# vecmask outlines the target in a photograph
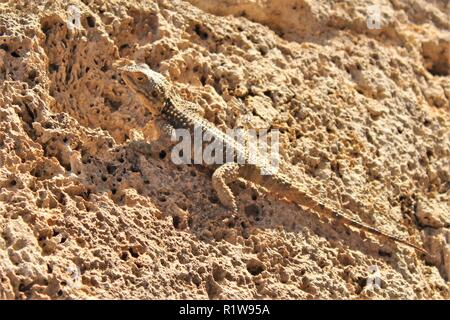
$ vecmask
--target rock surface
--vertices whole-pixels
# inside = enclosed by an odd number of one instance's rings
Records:
[[[352,299],[381,298],[449,298],[450,258],[449,178],[450,166],[450,58],[449,5],[447,1],[380,1],[381,29],[367,29],[367,1],[333,1],[291,0],[258,1],[254,0],[129,1],[122,0],[44,1],[13,0],[0,2],[0,299],[193,298],[264,298],[287,299],[324,298]],[[198,104],[200,114],[221,128],[280,128],[283,171],[306,186],[311,193],[367,223],[421,245],[431,253],[429,257],[419,256],[409,248],[379,239],[283,201],[250,184],[238,183],[231,185],[239,200],[239,214],[232,216],[218,203],[210,182],[211,172],[196,166],[172,164],[162,143],[156,143],[147,154],[138,153],[131,146],[145,136],[145,125],[152,117],[131,95],[112,66],[119,57],[138,60],[169,77],[184,98]],[[367,285],[373,266],[380,271],[381,288]]]

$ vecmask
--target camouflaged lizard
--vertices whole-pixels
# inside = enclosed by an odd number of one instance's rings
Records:
[[[195,126],[201,127],[203,131],[209,132],[216,139],[220,139],[224,146],[229,146],[248,157],[248,153],[245,147],[217,128],[211,123],[194,112],[192,103],[181,98],[173,88],[170,82],[161,74],[152,70],[145,64],[125,60],[116,65],[123,80],[143,105],[151,112],[155,119],[151,124],[152,131],[156,132],[156,139],[163,133],[169,134],[175,128],[186,128],[191,129]],[[306,207],[320,214],[331,216],[337,220],[379,236],[401,243],[413,248],[422,253],[428,253],[424,249],[405,240],[395,236],[387,234],[375,228],[358,221],[336,210],[331,208],[309,194],[306,189],[280,172],[272,175],[262,174],[265,164],[264,159],[255,159],[258,161],[247,161],[243,164],[234,162],[227,162],[217,167],[212,176],[212,185],[221,203],[227,208],[235,212],[237,211],[236,200],[228,184],[238,179],[244,179],[263,187],[270,192],[295,203],[302,207]]]

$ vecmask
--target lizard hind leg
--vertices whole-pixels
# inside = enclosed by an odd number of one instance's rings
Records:
[[[228,185],[230,183],[238,179],[239,177],[239,165],[236,163],[225,163],[215,170],[212,177],[212,183],[213,187],[216,192],[221,203],[226,207],[234,212],[238,211],[236,202],[235,197],[232,192]]]

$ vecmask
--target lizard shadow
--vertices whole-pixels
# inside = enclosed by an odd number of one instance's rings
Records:
[[[339,264],[343,268],[350,266],[356,268],[371,265],[376,261],[388,265],[402,275],[406,279],[411,276],[400,265],[405,262],[396,244],[389,242],[377,242],[373,236],[366,237],[364,233],[343,225],[335,224],[333,220],[327,220],[273,195],[262,192],[250,184],[237,181],[230,185],[239,205],[238,213],[231,213],[221,205],[212,187],[211,178],[213,170],[194,165],[176,165],[171,161],[168,141],[162,140],[151,144],[141,141],[115,145],[114,150],[110,149],[97,155],[87,150],[82,158],[83,166],[87,172],[94,172],[88,188],[97,195],[104,195],[105,191],[117,206],[130,206],[142,211],[141,205],[150,204],[160,212],[162,217],[171,221],[175,232],[187,233],[204,243],[216,247],[223,241],[233,246],[240,246],[241,250],[257,257],[263,254],[273,255],[269,253],[281,246],[290,247],[283,259],[299,270],[303,266],[295,262],[299,258],[308,260],[316,265],[316,269],[326,272],[323,260],[330,252],[334,252],[332,259],[325,258],[329,265]],[[256,272],[260,268],[250,266],[249,272]],[[157,230],[147,230],[155,236],[159,236]],[[92,199],[87,194],[86,201]],[[142,214],[152,214],[150,210]],[[266,242],[264,247],[258,242]],[[128,193],[131,189],[135,193]]]
[[[232,244],[241,243],[245,246],[254,246],[252,235],[256,235],[263,230],[280,230],[284,233],[294,234],[299,248],[295,253],[309,257],[321,266],[319,250],[336,250],[338,262],[344,266],[351,265],[355,266],[360,263],[373,264],[370,260],[377,260],[388,265],[406,277],[405,272],[400,265],[402,261],[399,245],[377,237],[369,236],[365,232],[351,228],[343,224],[338,224],[331,218],[320,217],[312,212],[305,210],[293,203],[289,203],[269,194],[261,193],[254,186],[241,182],[235,182],[230,185],[239,205],[238,213],[232,214],[220,204],[210,182],[213,170],[194,165],[176,165],[170,162],[166,145],[164,143],[154,148],[153,153],[137,159],[143,176],[163,183],[141,189],[141,195],[148,197],[163,214],[172,218],[174,228],[182,232],[188,232],[201,241],[212,244],[222,241]]]

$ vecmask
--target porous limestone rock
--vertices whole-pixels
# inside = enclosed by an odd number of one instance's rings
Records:
[[[429,298],[448,299],[450,270],[449,201],[450,144],[449,9],[448,1],[378,1],[382,12],[380,29],[367,29],[367,1],[253,0],[128,1],[124,0],[43,1],[12,0],[0,2],[0,299],[183,298],[265,298],[288,299],[319,298]],[[211,185],[211,171],[196,166],[172,164],[166,143],[154,143],[145,153],[134,148],[145,138],[146,125],[152,116],[129,91],[112,65],[121,57],[144,62],[167,77],[184,98],[197,104],[200,114],[220,128],[280,128],[282,171],[303,184],[311,193],[364,222],[424,246],[431,256],[422,258],[412,250],[344,226],[267,194],[251,184],[237,183],[231,185],[239,200],[239,214],[231,215],[220,205]],[[367,286],[372,266],[379,268],[381,288]]]

